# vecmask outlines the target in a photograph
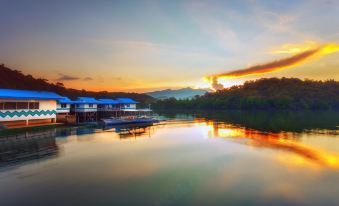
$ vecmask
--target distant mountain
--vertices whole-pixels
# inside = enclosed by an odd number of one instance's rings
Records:
[[[175,98],[178,99],[190,99],[197,95],[200,96],[201,96],[210,91],[209,89],[195,89],[188,87],[186,88],[184,88],[175,90],[169,89],[151,92],[145,93],[146,94],[152,97],[159,99]]]
[[[97,92],[67,88],[63,84],[59,82],[55,83],[49,83],[47,79],[35,78],[31,75],[24,75],[21,71],[9,69],[2,64],[0,66],[0,88],[13,89],[36,90],[41,90],[54,92],[64,96],[70,97],[70,98],[74,99],[80,96],[88,96],[98,98],[117,98],[122,97],[131,98],[136,100],[142,103],[148,103],[154,101],[154,98],[145,94],[132,93],[118,92],[113,92],[103,91]]]

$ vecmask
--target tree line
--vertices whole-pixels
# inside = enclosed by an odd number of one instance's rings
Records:
[[[159,100],[152,104],[153,108],[162,109],[220,109],[243,110],[252,110],[256,109],[269,110],[339,110],[339,82],[332,80],[323,81],[307,80],[301,80],[297,78],[264,78],[258,80],[245,82],[243,85],[235,86],[215,92],[206,94],[202,96],[197,96],[192,99],[179,100],[174,98]]]

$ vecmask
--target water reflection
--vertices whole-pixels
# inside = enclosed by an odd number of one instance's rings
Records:
[[[58,155],[59,149],[55,141],[56,131],[54,128],[49,130],[31,132],[27,132],[0,138],[0,166],[13,165],[21,164],[22,163],[33,160],[40,160],[49,158]]]
[[[118,134],[120,139],[138,138],[146,136],[149,137],[151,137],[152,130],[151,127],[154,124],[150,123],[142,123],[144,124],[132,125],[120,125],[108,127],[107,126],[103,128],[103,131],[108,132],[114,132]]]
[[[91,126],[91,125],[89,126],[71,127],[60,128],[56,129],[56,136],[59,137],[66,137],[75,135],[79,136],[99,132],[101,131],[100,128],[99,128],[95,126]]]
[[[0,198],[2,205],[39,205],[46,202],[50,205],[127,205],[339,205],[338,192],[339,183],[338,172],[338,129],[333,128],[335,118],[329,117],[325,118],[329,126],[315,124],[301,123],[299,129],[292,129],[279,121],[272,119],[275,124],[275,129],[263,125],[261,129],[254,124],[230,119],[222,121],[215,117],[192,115],[186,120],[183,115],[173,115],[179,119],[172,119],[153,126],[145,125],[104,128],[95,126],[63,127],[51,130],[41,129],[27,136],[23,133],[0,137],[1,161],[25,163],[17,167],[0,167]],[[30,161],[19,157],[28,155],[40,161]],[[54,158],[45,158],[44,153]],[[264,119],[258,121],[264,124]]]
[[[251,146],[258,148],[268,148],[276,150],[282,150],[286,152],[293,153],[299,157],[289,160],[295,160],[291,163],[301,164],[305,164],[305,159],[314,163],[320,166],[335,168],[339,168],[339,156],[328,151],[314,148],[310,146],[304,144],[300,142],[295,138],[297,134],[286,132],[281,132],[277,133],[271,132],[265,132],[252,129],[248,129],[241,127],[228,124],[211,121],[207,121],[207,125],[211,126],[210,137],[219,137],[233,139],[235,142]],[[285,158],[279,158],[283,160]]]
[[[335,113],[293,113],[287,112],[283,113],[251,112],[228,112],[200,113],[191,114],[176,114],[161,113],[167,120],[155,126],[151,124],[133,125],[128,125],[109,127],[103,127],[95,125],[74,127],[66,127],[50,129],[40,129],[31,131],[21,132],[0,137],[0,166],[8,164],[23,162],[34,159],[41,159],[59,154],[60,152],[55,137],[66,138],[73,136],[85,140],[81,136],[89,137],[88,134],[99,133],[115,133],[110,138],[117,138],[121,140],[135,138],[150,138],[158,130],[165,128],[192,128],[199,124],[207,125],[209,129],[207,132],[210,137],[227,138],[237,143],[257,148],[264,148],[284,151],[284,154],[293,154],[293,156],[281,155],[277,159],[288,164],[301,165],[311,164],[331,168],[339,168],[339,159],[336,153],[318,146],[306,144],[301,140],[301,136],[306,134],[338,137],[338,131],[339,116]]]
[[[75,136],[84,140],[81,136],[95,133],[108,132],[113,132],[118,135],[119,139],[138,138],[145,137],[151,137],[152,132],[151,128],[152,124],[143,124],[141,125],[129,125],[104,128],[97,126],[66,127],[50,129],[43,129],[28,131],[24,132],[20,129],[17,133],[12,131],[8,134],[0,136],[0,167],[23,163],[33,160],[43,160],[58,155],[60,152],[59,146],[56,141],[57,137],[61,142],[61,138],[68,138],[71,136]]]
[[[308,132],[312,133],[325,132],[331,135],[338,135],[339,119],[339,112],[331,111],[320,112],[306,111],[199,111],[187,113],[179,115],[175,112],[165,111],[158,111],[159,115],[169,118],[180,116],[192,119],[201,118],[211,120],[217,122],[222,122],[243,127],[265,132],[286,132],[303,133]]]

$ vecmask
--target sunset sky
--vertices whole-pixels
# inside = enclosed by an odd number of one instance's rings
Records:
[[[253,0],[243,1],[200,1],[194,0],[146,1],[92,1],[0,0],[0,62],[11,68],[20,70],[24,73],[48,79],[52,82],[62,82],[68,87],[90,90],[125,91],[134,91],[141,92],[167,88],[196,87],[208,87],[209,83],[203,77],[220,73],[226,73],[239,69],[246,68],[288,57],[319,45],[339,43],[339,0],[305,0],[257,1]],[[339,53],[333,52],[284,70],[252,76],[220,80],[226,87],[252,79],[267,77],[294,77],[324,80],[329,79],[339,80]]]

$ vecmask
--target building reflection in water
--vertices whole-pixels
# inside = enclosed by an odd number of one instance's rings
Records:
[[[0,138],[0,166],[13,165],[21,164],[22,163],[33,160],[39,160],[49,158],[58,155],[59,151],[55,138],[56,134],[56,129],[50,129],[48,130],[27,132],[13,135]]]
[[[57,144],[56,137],[60,138],[67,137],[75,135],[79,136],[87,134],[91,134],[102,130],[98,128],[94,127],[69,127],[67,128],[39,129],[40,130],[29,131],[3,136],[0,137],[0,167],[8,165],[15,165],[29,161],[34,160],[41,160],[60,155],[60,144]]]
[[[206,121],[206,123],[210,128],[209,135],[212,137],[230,138],[235,142],[251,146],[258,148],[268,148],[277,150],[282,150],[291,154],[291,153],[295,155],[294,159],[289,159],[290,162],[286,161],[284,162],[288,163],[301,164],[305,164],[305,160],[306,161],[314,163],[319,166],[334,168],[339,168],[339,156],[328,151],[312,147],[296,140],[296,136],[297,134],[285,132],[274,133],[272,132],[264,132],[252,129],[249,129],[228,124],[220,123],[212,121]],[[279,158],[284,161],[284,157]]]
[[[154,127],[152,127],[152,124],[146,123],[145,124],[131,125],[121,125],[108,127],[108,126],[103,127],[97,126],[85,127],[87,126],[81,127],[72,127],[61,129],[56,131],[56,136],[59,137],[63,137],[76,136],[80,137],[83,135],[97,133],[107,132],[111,132],[116,133],[119,137],[119,139],[135,138],[148,136],[146,137],[151,137],[152,131],[154,131]]]
[[[101,129],[94,126],[83,126],[79,127],[71,127],[59,129],[56,130],[56,136],[59,137],[66,137],[75,135],[79,136],[89,134],[96,133],[101,131]]]

